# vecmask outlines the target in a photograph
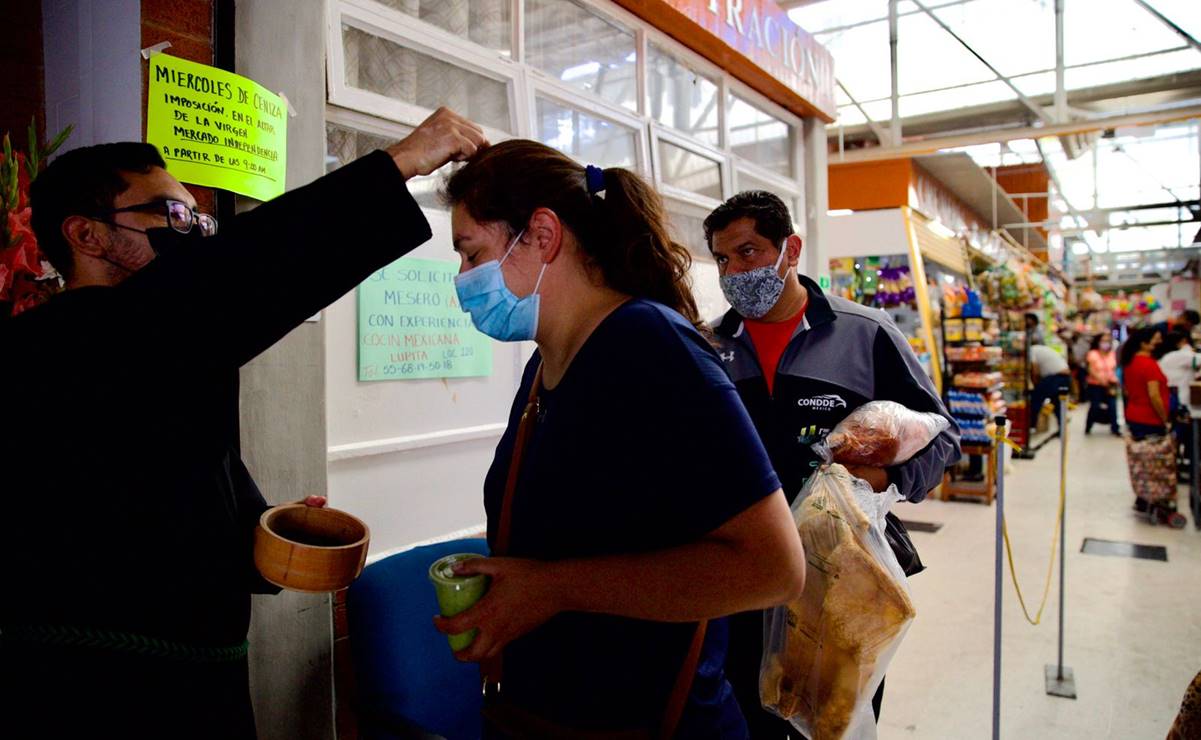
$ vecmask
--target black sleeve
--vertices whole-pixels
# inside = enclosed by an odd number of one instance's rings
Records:
[[[196,364],[208,363],[214,369],[242,366],[308,318],[340,297],[375,271],[430,239],[430,227],[390,156],[379,150],[349,165],[234,218],[218,235],[158,258],[118,287],[124,292],[132,331],[147,332],[142,341],[158,341],[169,360],[174,349]]]
[[[925,498],[929,491],[941,483],[945,469],[957,461],[960,454],[958,426],[950,415],[906,339],[894,325],[882,325],[877,331],[873,348],[876,390],[875,399],[893,401],[915,411],[936,413],[948,419],[950,426],[936,437],[925,449],[903,464],[888,469],[889,480],[896,484],[901,494],[910,501],[917,502]]]

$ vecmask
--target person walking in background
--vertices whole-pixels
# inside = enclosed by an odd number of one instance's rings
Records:
[[[1043,406],[1048,400],[1052,402],[1056,419],[1061,430],[1063,422],[1059,405],[1059,394],[1069,394],[1071,389],[1071,376],[1068,361],[1060,354],[1044,344],[1036,336],[1030,349],[1030,367],[1034,387],[1031,393],[1031,422],[1037,422],[1039,414]]]
[[[1085,427],[1085,434],[1089,434],[1094,423],[1099,422],[1109,424],[1112,434],[1119,437],[1121,433],[1118,423],[1116,404],[1116,392],[1118,383],[1115,371],[1116,361],[1112,338],[1107,331],[1094,337],[1086,356],[1087,373],[1086,394],[1089,405]]]

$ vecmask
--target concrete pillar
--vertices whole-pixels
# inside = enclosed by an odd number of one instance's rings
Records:
[[[280,503],[326,492],[325,359],[324,331],[319,322],[303,324],[241,370],[242,455],[269,503]],[[274,596],[255,596],[250,636],[251,688],[260,739],[326,739],[334,737],[331,667],[332,624],[329,596],[285,592]],[[299,114],[288,121],[287,188],[292,190],[322,175],[325,144],[324,115],[324,23],[322,3],[297,3],[290,0],[238,0],[236,7],[236,71],[286,95]],[[253,207],[253,201],[239,198],[239,208]],[[287,33],[280,33],[280,21],[287,18]]]
[[[829,275],[828,247],[825,243],[825,232],[824,225],[827,218],[828,202],[827,136],[825,124],[818,118],[806,118],[803,122],[803,166],[806,238],[802,256],[802,272],[819,283],[821,277]]]

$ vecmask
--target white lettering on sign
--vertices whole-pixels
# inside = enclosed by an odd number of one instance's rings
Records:
[[[830,117],[836,116],[833,61],[828,51],[809,34],[791,22],[783,10],[772,0],[664,0],[688,19],[719,39],[771,76],[792,90],[819,111]],[[616,0],[639,15],[642,3],[632,0]]]
[[[761,29],[761,23],[759,14],[756,7],[752,7],[750,13],[749,19],[750,31],[746,34],[749,40],[754,41],[756,45],[759,49],[764,49],[764,44],[763,33]]]
[[[743,7],[743,0],[726,0],[727,18],[726,16],[727,25],[736,28],[740,34],[745,34],[741,16]]]
[[[769,15],[764,18],[763,23],[763,37],[768,53],[773,57],[778,56],[778,47],[773,48],[772,37],[772,30],[776,23],[775,19]]]

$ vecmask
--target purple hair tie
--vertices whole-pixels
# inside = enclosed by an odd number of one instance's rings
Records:
[[[590,164],[586,166],[585,171],[586,186],[587,190],[590,195],[595,195],[603,199],[605,196],[605,190],[604,175],[602,169]]]

